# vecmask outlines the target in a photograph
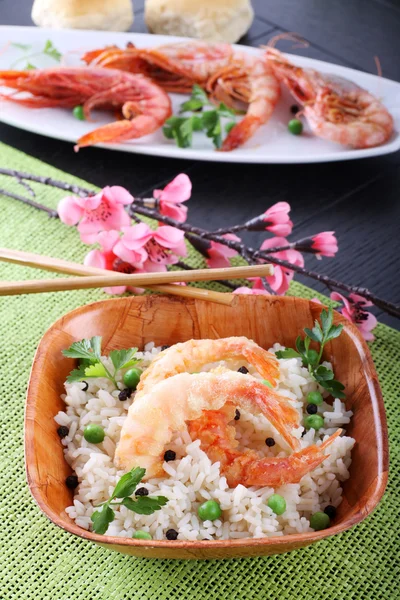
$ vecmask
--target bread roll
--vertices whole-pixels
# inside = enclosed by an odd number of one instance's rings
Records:
[[[153,33],[180,36],[186,36],[215,42],[219,41],[233,43],[239,40],[250,28],[254,15],[250,0],[146,0],[145,7],[145,19],[148,29]]]
[[[35,0],[32,9],[32,19],[36,25],[43,27],[54,28],[91,29],[101,30],[122,31],[128,30],[131,26],[133,22],[133,12],[131,0]]]

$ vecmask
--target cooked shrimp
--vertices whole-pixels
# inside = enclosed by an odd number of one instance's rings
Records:
[[[220,410],[227,402],[234,402],[245,410],[264,415],[282,436],[292,449],[299,449],[299,442],[292,434],[292,430],[300,425],[298,411],[288,403],[287,399],[279,395],[252,376],[230,371],[222,374],[206,373],[193,374],[183,373],[171,377],[154,385],[150,392],[139,396],[130,407],[122,428],[120,440],[117,446],[115,457],[117,467],[128,470],[135,466],[140,466],[146,469],[146,478],[162,474],[162,464],[165,447],[171,439],[173,432],[185,430],[187,421],[198,419],[205,410]]]
[[[246,486],[270,486],[276,488],[288,483],[298,483],[302,477],[314,469],[326,459],[325,450],[342,431],[337,431],[319,446],[314,445],[281,458],[262,458],[253,450],[247,450],[243,452],[237,450],[238,442],[235,438],[235,427],[227,425],[234,417],[235,407],[231,405],[230,410],[206,411],[196,420],[188,423],[188,429],[191,437],[200,440],[202,448],[213,462],[220,462],[221,473],[225,476],[230,487],[235,487],[239,484]]]
[[[136,48],[131,45],[124,50],[114,46],[86,53],[82,58],[87,64],[119,69],[136,73],[141,73],[151,78],[166,91],[181,93],[190,93],[193,84],[205,85],[210,76],[216,71],[227,65],[231,59],[233,52],[231,45],[223,43],[209,43],[193,40],[188,42],[173,43],[154,48]]]
[[[141,137],[157,130],[171,114],[171,104],[168,95],[152,81],[141,75],[136,75],[116,70],[97,68],[76,68],[58,67],[60,68],[26,71],[0,71],[0,84],[17,90],[16,95],[20,92],[29,92],[31,97],[17,98],[15,94],[1,95],[0,99],[14,102],[32,108],[55,107],[71,108],[82,104],[86,119],[90,121],[90,113],[94,108],[113,109],[121,109],[122,120],[101,127],[81,137],[77,143],[77,148],[103,142],[116,142]]]
[[[230,151],[240,146],[253,136],[255,132],[260,126],[268,121],[280,97],[280,86],[272,70],[265,61],[246,54],[236,53],[232,63],[214,74],[207,83],[207,90],[215,100],[221,101],[235,108],[240,107],[240,102],[244,102],[247,107],[246,115],[240,122],[233,127],[224,141],[221,150]]]
[[[274,355],[260,347],[254,342],[245,337],[229,337],[231,338],[191,340],[176,344],[158,354],[142,375],[137,390],[136,399],[142,394],[150,392],[152,386],[164,379],[180,373],[197,371],[206,364],[231,358],[244,360],[253,365],[262,377],[273,383],[279,376],[279,364]]]
[[[280,52],[273,48],[266,48],[266,60],[273,70],[278,79],[286,85],[296,100],[304,106],[302,112],[305,116],[313,133],[317,136],[337,143],[355,148],[366,148],[380,145],[384,143],[391,137],[393,130],[393,118],[383,104],[371,94],[354,83],[343,78],[333,75],[324,74],[312,69],[303,69],[289,62]]]

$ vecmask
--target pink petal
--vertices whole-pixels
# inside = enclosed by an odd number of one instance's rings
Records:
[[[177,205],[168,202],[160,201],[160,211],[162,215],[170,217],[177,221],[182,223],[186,221],[187,215],[188,210],[186,206]]]
[[[84,214],[84,211],[79,202],[76,201],[79,199],[73,196],[69,196],[62,199],[58,204],[57,210],[59,215],[60,220],[65,224],[71,226],[76,225]]]
[[[363,304],[361,305],[364,307],[368,307],[373,306],[373,303],[371,302],[359,295],[353,293],[349,295],[350,299],[355,303]]]
[[[276,237],[272,238],[265,239],[260,248],[262,250],[267,250],[270,248],[285,246],[287,246],[289,243],[285,238],[281,237]]]
[[[181,243],[184,238],[184,232],[177,229],[177,228],[169,226],[160,226],[153,234],[154,239],[162,246],[168,248],[172,249],[181,244]]]
[[[84,265],[98,268],[105,269],[106,267],[106,259],[103,253],[99,250],[92,250],[85,256],[84,261]]]
[[[230,267],[231,265],[228,259],[222,254],[218,252],[214,252],[212,248],[208,252],[209,258],[206,259],[207,264],[209,268],[219,268]]]
[[[285,236],[289,235],[292,231],[293,224],[292,221],[288,221],[287,223],[277,224],[266,227],[266,229],[272,233],[273,233],[278,236]]]
[[[115,230],[111,230],[109,231],[103,231],[97,234],[97,238],[96,241],[101,245],[102,249],[106,252],[110,252],[118,241],[120,240],[119,232]]]
[[[148,254],[144,248],[139,248],[136,250],[130,250],[123,242],[123,240],[119,240],[114,247],[113,251],[115,255],[119,257],[123,261],[135,266],[140,263],[144,262],[147,258]]]
[[[118,295],[122,294],[127,291],[127,286],[112,286],[114,287],[109,287],[103,288],[104,292],[108,294],[114,295]]]
[[[164,263],[154,262],[150,261],[152,260],[147,260],[143,263],[142,268],[142,272],[163,272],[167,271],[167,267]]]
[[[122,240],[123,245],[130,250],[134,250],[142,248],[149,241],[153,235],[152,231],[148,225],[144,223],[140,223],[130,227],[125,227],[121,229],[124,233]]]
[[[102,191],[94,195],[88,196],[84,198],[77,198],[78,203],[85,211],[89,211],[97,209],[100,205],[102,201],[103,195]]]
[[[133,196],[124,188],[120,186],[106,186],[103,190],[104,195],[110,203],[114,204],[118,204],[127,205],[131,204],[134,200]]]
[[[330,294],[330,298],[334,301],[343,303],[344,307],[343,311],[342,309],[342,314],[351,321],[352,321],[351,314],[352,316],[353,309],[350,302],[349,301],[346,297],[341,294],[337,292],[333,292]],[[348,316],[346,316],[345,311],[344,313],[345,309]]]
[[[181,173],[170,182],[162,191],[158,190],[154,190],[154,196],[159,198],[161,200],[166,201],[172,203],[180,203],[184,202],[190,198],[192,189],[192,185],[189,177],[185,174]],[[156,196],[156,193],[160,193],[161,194]]]

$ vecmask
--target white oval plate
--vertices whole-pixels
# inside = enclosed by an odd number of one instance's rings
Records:
[[[397,151],[400,147],[400,92],[400,84],[390,80],[337,65],[303,57],[287,55],[296,64],[347,78],[381,98],[394,117],[396,131],[389,142],[379,147],[360,150],[348,149],[313,136],[306,125],[302,136],[294,136],[287,131],[287,123],[291,117],[290,110],[293,100],[286,90],[270,121],[259,129],[255,135],[242,147],[230,152],[218,152],[214,150],[211,141],[198,133],[191,149],[180,149],[173,142],[164,138],[161,130],[143,138],[116,144],[104,144],[98,145],[109,149],[141,154],[197,160],[243,163],[315,163],[345,160],[382,155]],[[53,30],[30,27],[18,27],[0,26],[0,46],[6,46],[7,42],[32,45],[32,52],[40,51],[47,40],[51,40],[56,48],[64,54],[68,52],[67,61],[77,63],[77,57],[87,50],[114,44],[123,47],[129,40],[139,47],[156,46],[186,39],[146,34],[74,30]],[[96,123],[79,121],[66,109],[30,109],[0,100],[0,120],[25,130],[58,139],[72,142],[99,125],[110,121],[110,114],[96,115]],[[0,54],[0,70],[9,69],[13,62],[25,54],[21,49],[8,45]],[[37,67],[49,67],[58,64],[47,57],[40,56],[31,59]],[[185,99],[185,95],[171,94],[174,113]],[[260,50],[245,46],[235,46],[240,50],[256,55]],[[25,61],[21,59],[16,68],[24,68]]]

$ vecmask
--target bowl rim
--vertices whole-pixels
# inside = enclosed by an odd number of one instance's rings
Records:
[[[346,331],[350,336],[363,363],[368,362],[371,374],[376,377],[370,378],[369,393],[372,404],[377,443],[378,474],[368,489],[373,489],[360,512],[325,530],[263,538],[247,538],[220,540],[142,540],[99,534],[83,529],[74,523],[69,523],[58,513],[48,507],[41,492],[42,484],[38,484],[34,447],[33,440],[33,419],[29,419],[27,415],[29,408],[35,405],[34,399],[37,395],[38,379],[34,376],[37,371],[41,370],[45,362],[45,353],[42,347],[55,330],[62,328],[65,321],[74,318],[80,314],[96,310],[107,304],[114,303],[123,306],[135,300],[146,301],[150,298],[156,302],[161,298],[172,298],[164,295],[146,295],[104,299],[78,307],[66,313],[55,321],[45,332],[39,341],[33,360],[27,388],[24,421],[24,450],[26,478],[31,495],[40,509],[49,520],[62,529],[82,539],[89,540],[105,546],[118,546],[157,549],[198,550],[206,548],[218,549],[229,548],[273,547],[277,548],[298,543],[304,546],[345,531],[363,520],[373,512],[384,494],[388,479],[389,467],[388,436],[384,403],[376,371],[369,348],[356,327],[334,309],[334,320],[343,324]],[[323,309],[327,306],[308,299],[292,296],[280,296],[278,301],[286,303],[296,301],[307,305],[312,304]],[[189,304],[203,303],[207,301],[173,297],[172,302]],[[236,296],[229,308],[234,308],[239,303]],[[255,302],[260,296],[251,297]],[[261,296],[264,299],[269,297]]]

